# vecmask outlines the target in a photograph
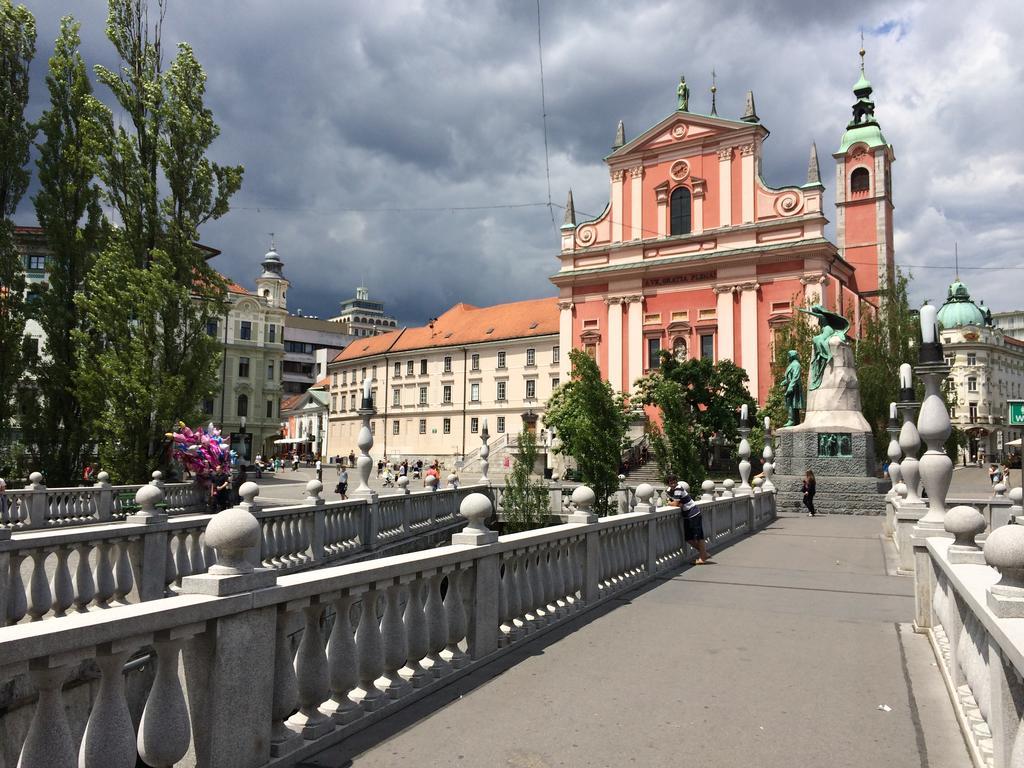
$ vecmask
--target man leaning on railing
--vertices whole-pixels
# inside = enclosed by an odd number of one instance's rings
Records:
[[[698,551],[698,557],[696,564],[702,565],[710,561],[710,557],[707,552],[702,523],[702,515],[701,510],[675,475],[670,474],[666,479],[670,497],[668,505],[680,508],[682,513],[684,534],[684,540]]]

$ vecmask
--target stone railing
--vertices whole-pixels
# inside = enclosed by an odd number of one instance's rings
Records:
[[[686,561],[694,554],[682,540],[679,509],[652,507],[653,488],[637,488],[638,501],[631,513],[598,519],[591,512],[594,494],[582,486],[573,491],[574,511],[566,524],[500,537],[483,525],[492,510],[490,498],[473,492],[461,500],[460,510],[470,523],[447,547],[294,574],[252,567],[244,555],[266,536],[266,527],[242,505],[217,516],[205,533],[216,548],[216,564],[205,574],[183,577],[178,597],[0,629],[1,689],[26,691],[23,723],[5,722],[1,761],[30,768],[43,765],[130,766],[140,757],[149,765],[241,767],[295,764],[442,687],[525,642]],[[755,530],[775,518],[775,496],[756,489],[752,494],[701,502],[712,546],[720,547]],[[99,683],[66,688],[63,681],[85,670]],[[132,657],[143,659],[151,677],[123,674]],[[142,707],[141,722],[134,728],[130,705]]]
[[[1024,520],[994,528],[981,546],[977,537],[986,524],[977,510],[961,505],[946,512],[945,527],[955,538],[933,536],[915,542],[915,550],[927,553],[926,567],[919,561],[916,575],[916,631],[927,633],[975,765],[1007,768],[1024,764],[1024,553]],[[1012,516],[1022,516],[1021,488],[1011,490]]]
[[[64,617],[68,614],[161,598],[176,593],[185,577],[206,572],[216,561],[214,551],[206,542],[206,528],[213,514],[168,516],[160,510],[161,490],[152,485],[139,486],[139,511],[120,522],[0,533],[0,615],[6,624]],[[426,543],[460,525],[457,506],[475,487],[411,493],[380,498],[325,501],[321,498],[322,485],[314,479],[307,484],[307,499],[297,505],[251,509],[261,528],[259,550],[250,554],[253,562],[286,574],[330,563],[363,559],[414,546],[421,538]]]
[[[122,520],[134,511],[134,496],[143,485],[111,485],[106,472],[100,472],[94,485],[69,488],[49,488],[43,484],[41,473],[34,472],[29,476],[30,484],[23,489],[9,490],[0,495],[0,530],[21,531],[60,528]],[[171,515],[207,512],[208,491],[194,483],[164,483],[160,471],[155,471],[151,483],[159,486],[164,494],[162,505],[163,511]]]

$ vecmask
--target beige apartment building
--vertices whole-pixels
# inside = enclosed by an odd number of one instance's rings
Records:
[[[357,453],[356,440],[362,421],[358,413],[363,379],[370,378],[376,412],[370,424],[374,437],[373,457],[440,459],[450,464],[480,447],[480,433],[486,420],[489,434],[496,438],[536,427],[546,402],[560,381],[559,316],[555,297],[480,308],[458,303],[427,326],[406,328],[353,342],[329,364],[329,451],[346,457],[351,450]]]

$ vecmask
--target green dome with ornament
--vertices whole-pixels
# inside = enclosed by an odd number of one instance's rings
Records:
[[[987,324],[986,312],[973,302],[967,288],[958,278],[949,287],[947,299],[938,311],[937,317],[940,328],[944,330],[970,325],[983,326]]]

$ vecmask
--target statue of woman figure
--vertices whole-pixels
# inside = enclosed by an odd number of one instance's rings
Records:
[[[678,111],[688,111],[689,88],[685,80],[685,76],[681,75],[679,85],[677,89],[678,106],[677,107]]]
[[[810,310],[800,309],[799,311],[812,315],[818,319],[819,323],[820,333],[813,337],[813,354],[811,362],[811,379],[809,389],[813,391],[820,387],[826,366],[832,357],[829,347],[829,340],[834,336],[838,336],[842,344],[847,342],[846,332],[849,327],[849,321],[840,315],[827,310],[821,304],[814,304]]]
[[[801,367],[796,350],[788,350],[788,356],[789,362],[783,377],[784,400],[788,413],[788,420],[784,426],[788,427],[797,425],[799,418],[799,411],[805,407]]]

